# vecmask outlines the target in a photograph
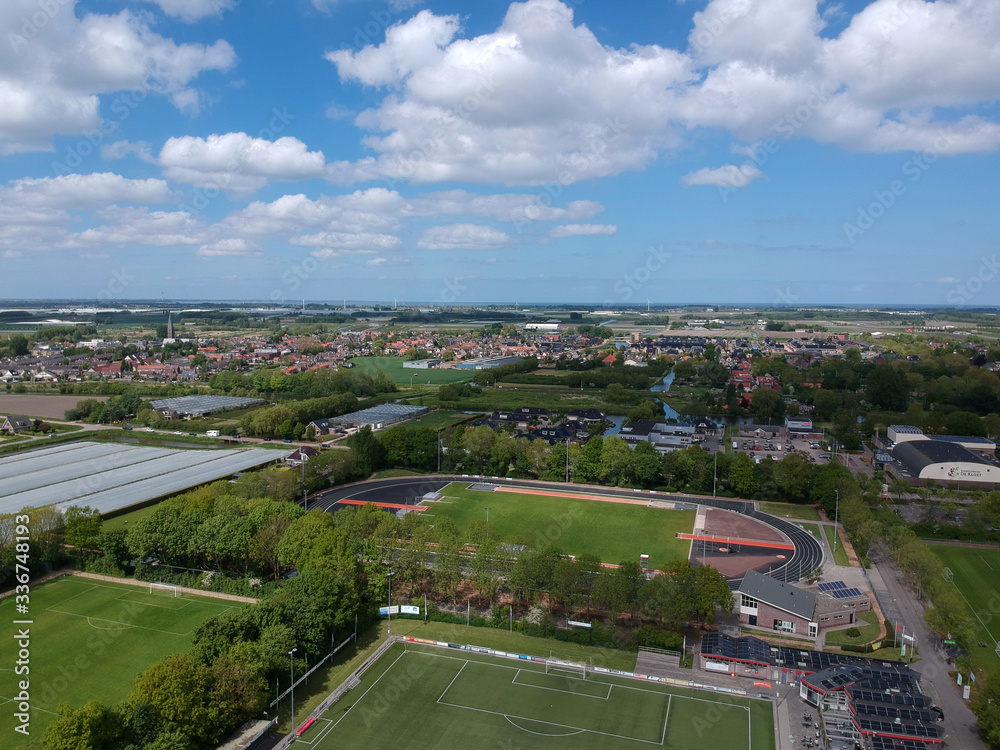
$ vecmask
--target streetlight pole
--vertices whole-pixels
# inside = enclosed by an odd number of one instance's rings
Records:
[[[569,481],[569,460],[570,444],[570,440],[571,439],[567,438],[566,445],[566,457],[565,474],[566,478],[565,480],[568,485]]]
[[[293,648],[288,652],[290,659],[291,694],[291,707],[292,729],[293,735],[295,731],[294,700],[294,667],[293,656],[296,651],[297,653],[297,648]]]
[[[441,471],[441,435],[440,430],[437,434],[437,471],[439,475]]]
[[[721,447],[720,445],[715,452],[715,456],[713,474],[713,498],[717,497],[716,496],[717,478],[717,464],[718,452]]]
[[[303,504],[304,510],[308,510],[307,505],[307,494],[305,484],[305,463],[304,456],[301,447],[299,453],[301,472],[301,476],[303,495]]]
[[[839,490],[835,490],[836,497],[835,510],[835,529],[834,538],[833,549],[834,555],[836,551],[837,537],[837,529],[839,521]]]
[[[388,605],[387,609],[388,623],[388,636],[391,637],[391,585],[392,577],[394,574],[392,570],[387,573],[388,589]]]

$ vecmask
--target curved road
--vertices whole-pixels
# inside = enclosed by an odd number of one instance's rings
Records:
[[[787,582],[798,581],[807,573],[821,566],[823,559],[823,548],[814,537],[794,524],[758,510],[755,503],[739,500],[722,499],[693,495],[681,495],[588,485],[566,485],[565,483],[464,475],[427,475],[423,476],[371,480],[338,487],[320,493],[311,499],[310,505],[328,511],[341,500],[350,499],[375,502],[389,502],[416,504],[426,493],[439,491],[451,482],[481,482],[530,489],[587,492],[608,496],[669,502],[681,502],[736,512],[765,523],[788,537],[795,549],[791,557],[781,566],[769,571],[772,577]],[[739,587],[742,577],[729,579],[731,590]]]

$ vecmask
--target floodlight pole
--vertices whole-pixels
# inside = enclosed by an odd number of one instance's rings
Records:
[[[441,434],[439,430],[437,433],[437,471],[439,475],[441,471]]]
[[[297,652],[297,648],[293,648],[288,652],[290,659],[291,694],[291,708],[292,732],[294,735],[295,729],[294,700],[294,669],[293,654]]]
[[[716,496],[717,478],[717,465],[718,451],[721,446],[719,446],[715,453],[714,465],[713,474],[713,498],[717,497]]]
[[[837,529],[839,521],[839,490],[835,490],[836,497],[835,510],[835,530],[833,542],[833,552],[835,555],[837,543],[837,535],[838,537]]]
[[[571,439],[567,438],[566,445],[566,459],[565,474],[566,478],[565,480],[568,485],[569,481],[569,460],[570,444],[570,440]]]
[[[388,625],[388,636],[391,637],[391,585],[392,577],[394,574],[392,570],[387,573],[388,591],[388,605],[387,609]]]
[[[300,446],[300,462],[302,473],[303,504],[304,510],[308,511],[308,496],[305,481],[305,462],[306,458],[302,448]]]

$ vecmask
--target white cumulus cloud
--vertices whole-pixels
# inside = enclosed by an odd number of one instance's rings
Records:
[[[601,235],[614,235],[617,231],[617,225],[587,224],[571,224],[554,227],[549,233],[550,236],[556,238],[574,236]]]
[[[197,255],[204,257],[226,257],[230,256],[247,257],[262,257],[263,252],[258,244],[243,238],[227,238],[203,245],[197,250]]]
[[[749,186],[755,180],[763,176],[762,172],[756,167],[748,163],[740,166],[734,165],[727,165],[717,168],[704,168],[682,176],[680,181],[685,185],[704,185],[734,188],[741,188]]]
[[[240,0],[140,0],[141,2],[154,3],[159,6],[166,15],[191,23],[201,20],[209,16],[221,16],[225,10],[232,9]]]
[[[326,159],[321,151],[309,151],[304,142],[292,137],[283,137],[273,141],[252,137],[242,132],[232,132],[220,135],[214,134],[204,138],[189,136],[169,138],[160,151],[158,162],[169,179],[205,188],[212,187],[232,193],[254,192],[267,184],[268,180],[293,181],[322,176]]]
[[[418,247],[425,249],[439,250],[468,249],[478,250],[483,249],[496,249],[511,244],[511,238],[504,232],[488,226],[469,224],[455,224],[432,227],[423,232],[418,242]]]

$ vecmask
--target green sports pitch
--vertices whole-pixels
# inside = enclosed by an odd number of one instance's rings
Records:
[[[171,589],[150,591],[148,585],[141,587],[68,576],[30,589],[29,626],[10,624],[27,616],[16,612],[14,596],[0,600],[0,621],[15,629],[29,628],[30,737],[14,731],[14,699],[18,694],[18,682],[25,678],[15,673],[20,648],[12,636],[2,640],[0,647],[0,729],[4,749],[25,747],[39,741],[61,702],[77,708],[93,698],[114,705],[128,696],[136,677],[150,665],[172,654],[190,651],[192,632],[206,619],[243,604],[189,595],[175,596]]]
[[[418,369],[404,368],[403,364],[405,360],[400,357],[358,357],[351,360],[354,365],[373,375],[376,370],[381,370],[390,376],[398,385],[409,385],[412,379],[413,385],[441,385],[469,381],[475,376],[475,371],[450,368],[444,369]]]
[[[929,548],[941,561],[944,566],[952,571],[953,582],[965,600],[970,612],[977,642],[970,647],[969,652],[974,665],[993,674],[1000,674],[1000,658],[995,651],[1000,640],[1000,585],[996,582],[1000,576],[1000,549],[983,547],[966,547],[954,545],[930,544]],[[978,642],[986,643],[985,647],[977,646]]]
[[[457,750],[471,747],[536,749],[617,750],[654,746],[676,750],[700,747],[733,750],[774,750],[772,703],[592,673],[583,677],[546,673],[542,664],[526,661],[515,661],[410,644],[393,646],[354,687],[326,712],[298,741],[320,750],[348,747],[406,746],[409,750]]]
[[[439,518],[449,518],[465,533],[475,520],[486,521],[486,507],[490,508],[489,521],[503,541],[524,544],[540,549],[552,543],[565,553],[574,555],[593,554],[606,563],[617,564],[627,559],[638,563],[640,554],[648,554],[650,567],[657,570],[671,559],[687,559],[691,541],[676,538],[676,532],[692,532],[696,514],[695,510],[677,510],[618,502],[609,502],[573,496],[600,496],[578,488],[569,487],[547,493],[488,492],[468,489],[469,482],[455,482],[442,489],[443,501],[426,503],[429,510],[424,514],[432,524]]]

